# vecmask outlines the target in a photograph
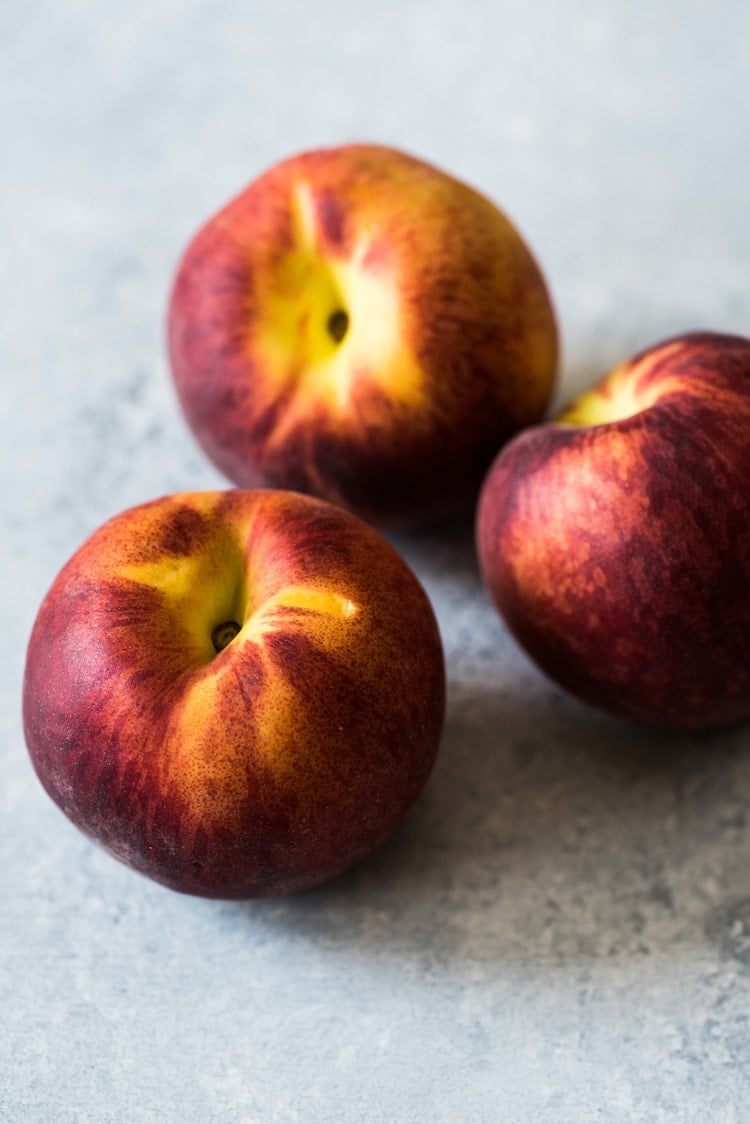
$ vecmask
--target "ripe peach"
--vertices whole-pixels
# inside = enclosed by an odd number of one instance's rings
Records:
[[[620,366],[552,423],[529,430],[509,443],[493,464],[481,494],[477,527],[480,561],[488,589],[505,620],[522,645],[549,675],[588,702],[659,726],[695,730],[719,726],[750,715],[750,340],[716,333],[693,333],[656,345]]]
[[[236,491],[174,495],[125,511],[95,532],[64,567],[44,600],[30,637],[24,687],[24,728],[33,764],[47,792],[78,827],[125,863],[175,890],[234,899],[307,888],[344,870],[374,848],[399,821],[425,784],[437,750],[444,709],[444,669],[437,624],[424,590],[404,561],[372,528],[338,508],[313,498],[280,491]]]
[[[172,372],[186,417],[204,450],[230,479],[241,486],[267,485],[318,494],[375,522],[405,525],[433,519],[474,501],[483,474],[500,445],[518,430],[542,418],[553,386],[557,357],[556,321],[540,270],[516,229],[491,202],[465,184],[414,157],[377,145],[351,145],[300,154],[270,169],[209,220],[192,240],[179,266],[170,301],[168,335]]]

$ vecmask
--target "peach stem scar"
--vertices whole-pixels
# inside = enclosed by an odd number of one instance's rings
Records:
[[[334,341],[338,343],[342,341],[348,329],[349,323],[349,317],[346,311],[342,309],[338,309],[331,314],[327,323],[327,329]]]
[[[218,653],[228,646],[241,630],[241,626],[236,621],[230,620],[221,623],[214,628],[211,635],[212,642],[216,652]]]

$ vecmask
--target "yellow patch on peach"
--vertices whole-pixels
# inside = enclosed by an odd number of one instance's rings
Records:
[[[393,264],[368,262],[374,236],[366,230],[346,255],[334,255],[319,239],[313,194],[308,185],[300,182],[292,192],[292,244],[277,262],[269,263],[266,293],[253,333],[253,349],[263,358],[264,376],[275,393],[287,388],[298,394],[305,413],[314,401],[334,418],[348,418],[355,379],[361,378],[381,389],[393,404],[418,405],[423,392],[423,374],[406,341],[409,335],[401,321],[398,274]],[[294,400],[287,411],[287,423],[278,425],[276,441],[295,423]]]
[[[344,635],[338,625],[351,621],[361,610],[349,597],[327,590],[319,590],[297,586],[290,586],[283,589],[263,602],[252,614],[242,635],[259,644],[267,633],[278,629],[287,630],[304,623],[305,615],[310,613],[329,618],[327,622],[315,621],[315,641],[343,639]]]
[[[219,659],[205,668],[201,677],[191,680],[179,707],[174,709],[168,736],[170,755],[166,764],[165,789],[178,794],[189,813],[186,824],[214,821],[230,829],[239,824],[242,807],[248,796],[247,768],[249,731],[246,726],[235,728],[227,724],[227,713],[243,711],[231,706],[232,694],[243,690],[237,676],[237,668],[228,660]],[[276,766],[275,757],[279,746],[291,732],[295,691],[282,677],[264,678],[263,689],[256,692],[252,700],[252,739],[258,760]],[[225,699],[226,707],[217,706],[218,698]]]
[[[225,537],[194,555],[173,557],[168,555],[156,562],[136,563],[120,567],[116,572],[119,577],[157,590],[164,595],[167,605],[182,628],[186,627],[193,644],[193,662],[203,663],[212,660],[216,654],[212,638],[213,630],[226,621],[240,622],[245,618],[248,593],[245,587],[241,549],[236,543],[234,555],[230,549],[231,538]]]
[[[193,824],[214,820],[231,828],[238,827],[241,807],[248,790],[246,763],[241,754],[235,751],[227,730],[221,724],[221,713],[215,707],[216,696],[221,688],[221,679],[236,674],[227,664],[207,666],[204,676],[191,681],[179,707],[173,709],[167,737],[170,753],[165,763],[164,790],[178,795],[189,812],[183,823],[186,831]]]
[[[594,387],[582,394],[566,407],[555,419],[560,424],[594,426],[620,421],[644,411],[673,389],[684,389],[684,384],[680,379],[674,378],[644,385],[644,376],[648,376],[654,367],[654,355],[643,361],[629,361],[616,367]],[[657,357],[660,363],[671,354],[680,350],[678,342],[664,346]]]

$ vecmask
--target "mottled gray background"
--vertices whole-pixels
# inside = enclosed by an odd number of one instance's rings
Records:
[[[377,854],[334,884],[293,899],[235,905],[183,899],[129,872],[81,838],[45,797],[26,759],[18,702],[25,644],[37,606],[58,568],[89,532],[118,509],[168,491],[224,484],[196,448],[176,408],[163,353],[163,311],[175,259],[199,222],[264,167],[301,148],[359,138],[401,145],[458,173],[500,201],[526,234],[545,268],[561,316],[565,349],[560,399],[632,351],[672,332],[699,326],[745,332],[750,328],[749,125],[750,8],[744,0],[708,4],[682,0],[471,0],[320,0],[317,4],[228,0],[132,0],[125,6],[82,0],[0,3],[0,474],[3,650],[0,693],[0,1120],[14,1122],[340,1122],[344,1124],[635,1121],[745,1122],[750,1118],[750,837],[750,728],[704,737],[665,737],[592,713],[546,682],[519,652],[486,604],[466,533],[398,540],[435,601],[445,639],[450,679],[448,718],[438,767],[412,815]]]

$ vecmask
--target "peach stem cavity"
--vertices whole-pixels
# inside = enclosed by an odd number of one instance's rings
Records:
[[[338,309],[329,316],[327,324],[327,329],[330,335],[336,343],[340,343],[344,338],[348,330],[349,324],[349,317],[347,312],[342,309]]]
[[[241,629],[240,624],[233,620],[228,620],[217,625],[213,630],[211,636],[212,641],[215,651],[218,653],[228,646],[239,633]]]

